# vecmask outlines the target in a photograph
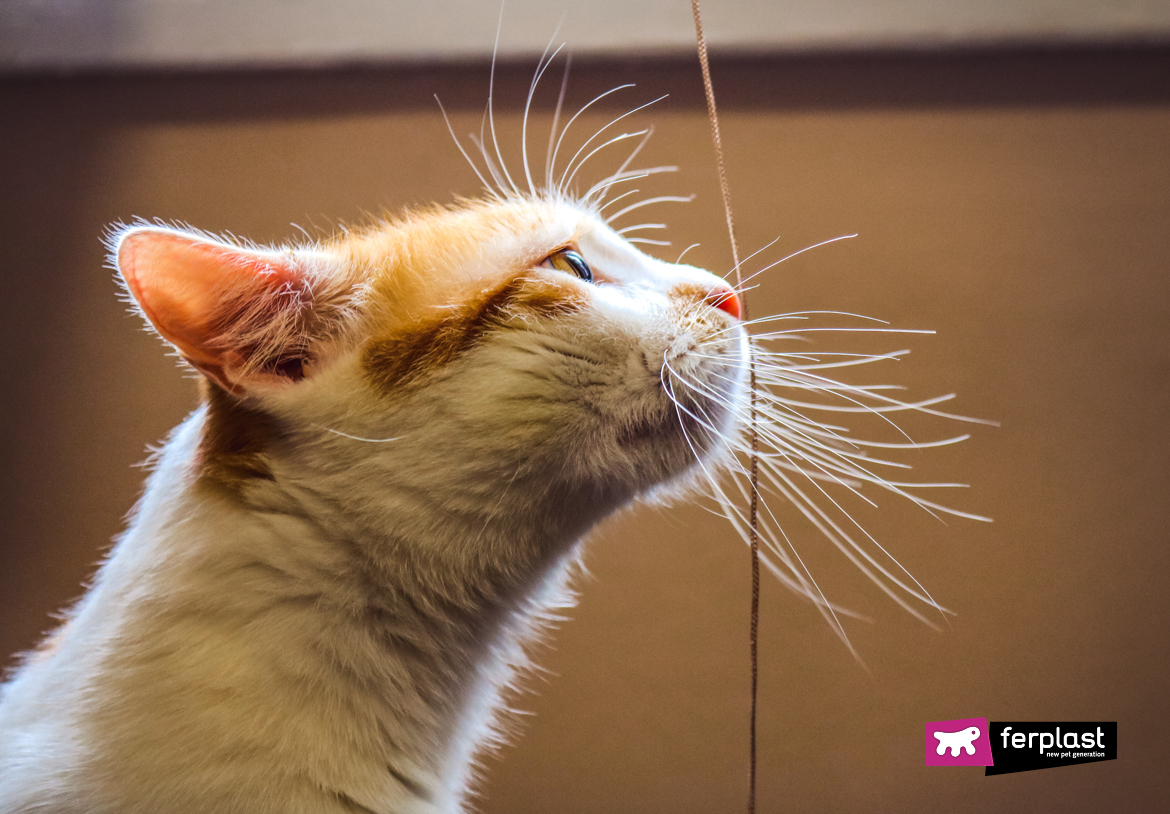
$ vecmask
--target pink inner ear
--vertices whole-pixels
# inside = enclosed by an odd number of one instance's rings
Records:
[[[118,268],[130,291],[146,316],[164,338],[176,346],[187,359],[201,369],[221,369],[245,353],[245,349],[234,350],[217,341],[238,315],[296,282],[298,276],[294,269],[274,258],[246,250],[217,244],[172,231],[147,227],[132,230],[124,234],[117,246]]]

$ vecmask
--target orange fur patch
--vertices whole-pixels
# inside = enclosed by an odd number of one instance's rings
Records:
[[[483,292],[477,301],[466,303],[454,313],[436,317],[408,331],[369,342],[363,355],[363,366],[369,378],[379,390],[389,392],[404,387],[452,362],[475,346],[495,326],[516,317],[532,315],[548,318],[574,313],[587,305],[587,299],[569,286],[561,286],[530,275],[526,272]]]
[[[687,305],[696,305],[705,303],[711,292],[711,287],[691,282],[677,283],[670,289],[669,293],[670,299],[685,300]]]

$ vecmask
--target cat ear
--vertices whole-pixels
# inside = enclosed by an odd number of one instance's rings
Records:
[[[314,258],[293,252],[245,249],[175,229],[142,226],[129,228],[116,236],[114,251],[118,272],[146,319],[189,363],[230,392],[242,394],[255,387],[287,384],[304,378],[315,314],[313,292],[310,286]]]

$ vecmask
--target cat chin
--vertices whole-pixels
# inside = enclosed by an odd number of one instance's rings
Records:
[[[729,406],[710,403],[703,406],[692,405],[692,410],[703,414],[704,422],[692,419],[684,412],[666,425],[648,433],[642,440],[643,453],[640,461],[645,479],[638,490],[640,502],[658,505],[671,505],[712,494],[714,485],[724,478],[730,470],[740,465],[735,452],[744,447],[742,423],[737,416],[747,408],[733,395],[728,397]]]
[[[659,482],[642,492],[635,500],[638,504],[663,508],[669,508],[685,503],[692,503],[712,497],[712,482],[718,483],[725,478],[729,469],[734,463],[734,454],[727,448],[721,448],[704,458],[701,462],[694,463],[679,473]]]

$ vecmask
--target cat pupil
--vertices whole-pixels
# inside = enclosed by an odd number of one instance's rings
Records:
[[[571,249],[562,249],[550,255],[541,265],[574,274],[586,282],[593,282],[592,270],[579,252]]]

